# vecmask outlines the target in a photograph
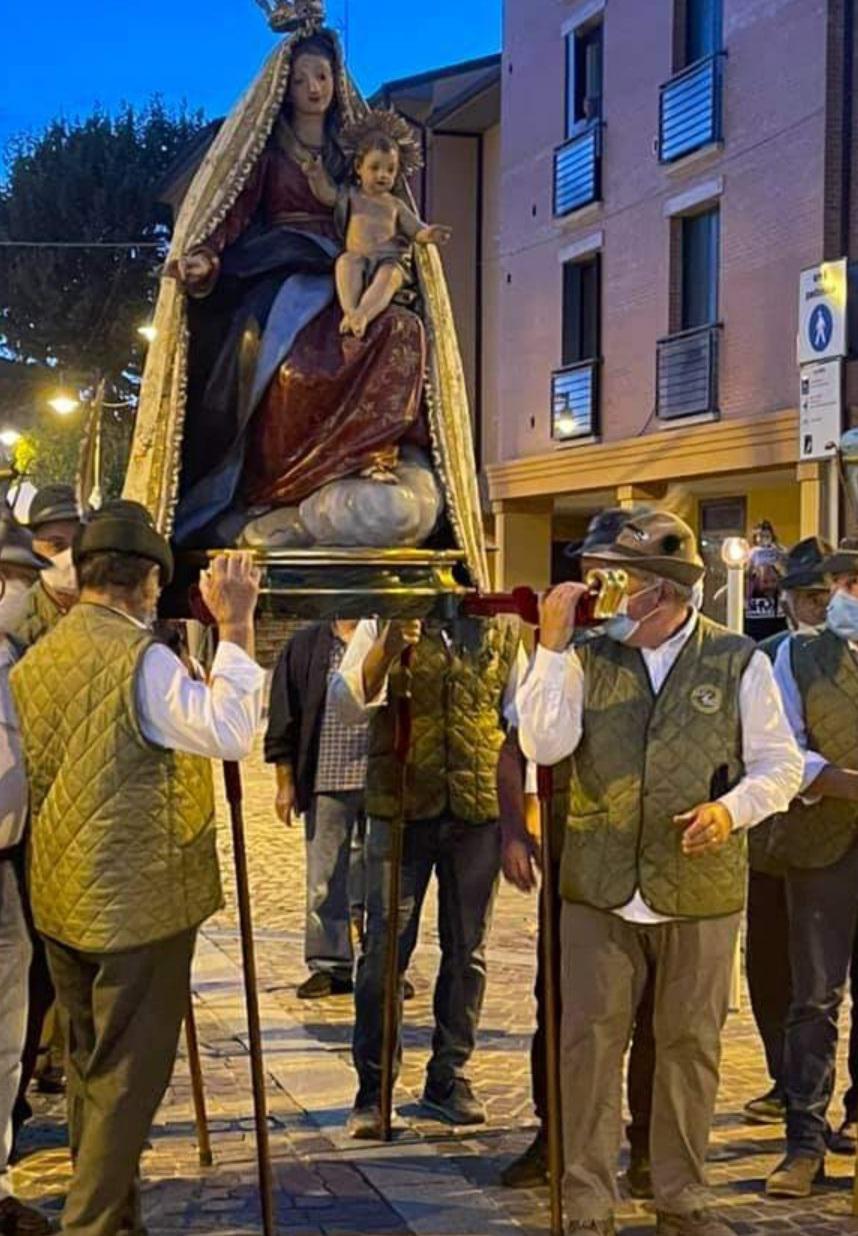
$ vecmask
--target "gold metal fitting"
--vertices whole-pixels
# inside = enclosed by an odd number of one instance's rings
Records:
[[[629,585],[629,576],[625,570],[613,568],[594,568],[587,573],[584,581],[591,595],[594,599],[593,612],[594,619],[601,621],[615,616],[620,610],[628,595]]]

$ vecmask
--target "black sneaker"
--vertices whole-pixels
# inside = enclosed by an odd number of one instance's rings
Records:
[[[21,1202],[13,1197],[5,1197],[0,1202],[0,1233],[4,1236],[47,1236],[51,1233],[58,1232],[60,1228],[59,1222],[49,1218],[40,1211]]]
[[[66,1082],[63,1067],[52,1066],[37,1073],[35,1077],[36,1092],[49,1095],[63,1095],[66,1090]]]
[[[486,1120],[486,1113],[482,1104],[474,1095],[468,1080],[463,1077],[455,1077],[445,1084],[427,1080],[422,1099],[422,1105],[441,1119],[453,1125],[459,1126],[483,1124]]]
[[[778,1086],[774,1086],[769,1092],[750,1101],[744,1106],[744,1115],[749,1122],[764,1125],[782,1124],[786,1118],[786,1103],[784,1095]]]
[[[846,1118],[838,1130],[830,1132],[827,1142],[829,1148],[833,1153],[854,1156],[858,1150],[858,1124],[854,1119]]]
[[[547,1185],[548,1178],[547,1148],[543,1132],[540,1128],[531,1143],[519,1157],[515,1159],[504,1168],[500,1176],[500,1183],[506,1188],[532,1188]]]
[[[383,1125],[380,1105],[376,1104],[356,1105],[349,1115],[346,1126],[346,1131],[349,1137],[359,1140],[374,1140],[381,1141],[383,1137]]]
[[[296,994],[299,999],[311,1000],[350,994],[354,991],[352,979],[343,979],[326,972],[315,972],[297,988]]]

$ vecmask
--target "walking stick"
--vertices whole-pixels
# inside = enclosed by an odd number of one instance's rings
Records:
[[[202,1167],[210,1167],[213,1163],[213,1158],[207,1118],[203,1080],[192,994],[189,990],[185,1022],[186,1045],[191,1084],[197,1134],[199,1162]]]
[[[390,1142],[392,1135],[394,1073],[398,1034],[400,997],[399,960],[400,908],[408,765],[411,737],[411,661],[414,647],[410,646],[402,651],[396,685],[394,753],[397,765],[398,778],[396,814],[390,825],[390,837],[386,937],[381,1071],[381,1096],[382,1139]]]
[[[276,1236],[266,1096],[257,987],[257,978],[244,830],[240,765],[234,762],[224,762],[223,767],[226,794],[231,820],[247,1014],[259,1181],[264,1236]]]
[[[562,1195],[562,1139],[558,1029],[559,1017],[559,1002],[555,978],[558,949],[555,910],[557,894],[551,842],[553,807],[553,768],[540,766],[538,770],[538,793],[540,808],[542,878],[540,891],[541,961],[544,980],[546,1073],[546,1113],[551,1236],[562,1236],[563,1228]]]

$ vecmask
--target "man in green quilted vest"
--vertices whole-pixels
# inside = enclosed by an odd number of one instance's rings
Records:
[[[749,835],[749,878],[746,947],[746,971],[752,1010],[763,1044],[772,1088],[745,1104],[746,1115],[754,1123],[781,1124],[786,1116],[783,1070],[785,1024],[791,998],[791,984],[785,875],[785,863],[777,850],[782,818],[776,817],[754,828]],[[762,641],[759,646],[774,663],[779,647],[792,635],[816,634],[823,627],[831,587],[823,564],[831,552],[831,545],[815,536],[801,540],[787,553],[786,572],[779,584],[780,602],[789,628]]]
[[[520,643],[519,625],[511,620],[464,620],[447,625],[412,622],[388,624],[379,630],[375,622],[360,623],[330,687],[329,703],[347,723],[371,717],[365,802],[368,820],[365,946],[357,968],[353,1056],[360,1086],[347,1127],[352,1137],[372,1139],[381,1136],[380,1082],[391,822],[399,812],[399,774],[394,752],[395,708],[403,684],[398,665],[404,647],[414,645],[410,684],[413,724],[406,789],[399,964],[403,976],[417,942],[422,906],[433,871],[438,882],[441,961],[434,996],[435,1031],[423,1097],[424,1107],[436,1117],[458,1126],[483,1123],[485,1108],[472,1091],[465,1071],[474,1047],[486,981],[485,942],[501,864],[496,775],[503,734],[504,709],[514,698]]]
[[[69,1044],[67,1091],[70,1141],[75,1167],[63,1215],[63,1231],[74,1236],[111,1236],[143,1233],[136,1182],[141,1151],[172,1072],[180,1027],[188,999],[191,963],[197,927],[222,904],[216,846],[211,758],[237,760],[249,753],[260,720],[264,674],[253,660],[253,617],[259,578],[248,555],[217,558],[200,580],[204,600],[218,624],[221,640],[207,685],[150,634],[160,591],[172,576],[172,553],[143,506],[121,501],[110,504],[84,524],[73,548],[81,601],[25,655],[11,675],[30,788],[29,890],[36,927],[43,937]]]
[[[727,1236],[734,1230],[710,1208],[704,1166],[718,1083],[721,1029],[726,1018],[735,946],[747,880],[745,829],[789,805],[801,782],[801,756],[787,724],[769,661],[750,641],[703,618],[691,603],[704,570],[691,528],[675,515],[656,511],[631,519],[600,559],[630,575],[626,611],[607,623],[604,636],[572,650],[576,609],[585,588],[570,582],[550,592],[543,605],[541,643],[517,696],[521,744],[527,757],[550,766],[572,755],[570,807],[561,867],[562,1079],[567,1236],[612,1235],[617,1157],[621,1138],[621,1085],[623,1057],[650,965],[654,968],[656,1054],[650,1147],[658,1236]]]
[[[795,636],[778,650],[775,671],[790,722],[805,756],[801,799],[779,823],[778,848],[787,866],[786,885],[792,993],[785,1034],[785,1084],[787,1104],[787,1155],[767,1181],[767,1191],[774,1196],[806,1197],[824,1173],[828,1111],[834,1083],[838,1019],[858,925],[858,629],[858,551],[840,549],[824,562],[833,579],[824,632],[818,635]]]
[[[32,534],[35,551],[49,560],[49,566],[30,590],[25,611],[14,634],[17,641],[26,648],[35,643],[63,617],[76,602],[78,594],[77,582],[72,559],[72,543],[81,523],[74,488],[66,484],[53,484],[42,487],[33,497],[26,523]]]

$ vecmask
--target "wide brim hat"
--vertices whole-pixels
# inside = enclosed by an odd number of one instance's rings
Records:
[[[629,519],[621,529],[612,545],[591,555],[609,566],[644,572],[690,587],[704,575],[705,566],[699,554],[695,533],[678,515],[662,511],[650,511]]]
[[[156,529],[152,517],[146,508],[139,503],[127,500],[116,500],[106,504],[85,521],[75,538],[72,549],[75,567],[90,554],[108,552],[143,558],[160,566],[163,586],[171,582],[174,570],[174,559],[169,543]]]
[[[792,547],[786,558],[786,571],[778,586],[783,590],[821,589],[826,587],[830,569],[827,565],[833,553],[831,544],[815,535],[801,540]]]
[[[847,538],[841,541],[837,549],[830,552],[824,560],[823,566],[826,574],[831,575],[858,574],[858,542],[853,538]]]
[[[32,547],[32,534],[18,522],[11,510],[7,509],[0,512],[0,565],[8,565],[40,572],[52,565],[49,559],[37,553]]]
[[[34,496],[30,505],[27,522],[27,526],[32,530],[36,530],[46,524],[61,521],[79,521],[80,513],[74,489],[71,485],[61,484],[53,484],[42,487]]]
[[[564,556],[574,559],[599,556],[600,551],[613,545],[623,527],[632,519],[651,510],[643,505],[632,508],[616,507],[605,508],[590,519],[584,538],[570,543],[564,550]]]

